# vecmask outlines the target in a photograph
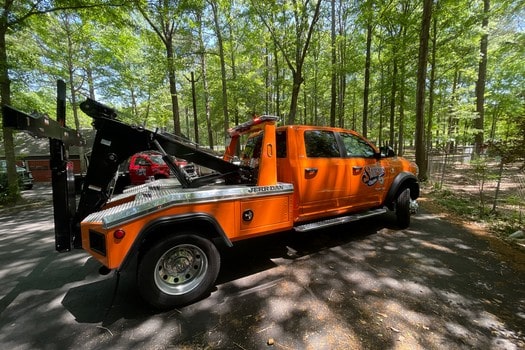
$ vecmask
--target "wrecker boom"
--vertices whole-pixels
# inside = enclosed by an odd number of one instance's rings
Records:
[[[59,81],[57,85],[57,121],[51,120],[48,116],[35,114],[30,115],[9,106],[3,106],[3,126],[26,131],[36,137],[45,137],[50,139],[50,161],[52,177],[55,229],[55,243],[57,251],[69,251],[72,247],[81,249],[80,223],[86,216],[101,209],[111,196],[111,185],[116,176],[119,165],[135,153],[147,150],[155,150],[161,152],[164,159],[183,187],[199,187],[222,179],[227,183],[253,183],[253,176],[250,169],[232,163],[181,137],[130,125],[117,120],[117,111],[94,100],[88,99],[80,104],[81,110],[93,119],[93,125],[96,131],[89,164],[83,183],[78,206],[76,202],[73,169],[68,150],[73,145],[80,146],[85,142],[76,131],[65,126],[65,82]],[[191,180],[174,162],[171,156],[186,160],[216,171],[210,175]],[[247,126],[244,124],[238,128],[231,130],[230,134],[235,142]]]

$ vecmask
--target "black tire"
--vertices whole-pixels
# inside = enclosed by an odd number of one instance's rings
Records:
[[[399,228],[403,229],[407,228],[410,224],[411,211],[410,210],[410,189],[406,188],[400,192],[396,200],[395,211],[397,219],[397,224]]]
[[[137,280],[139,292],[143,299],[152,306],[159,309],[166,309],[189,304],[203,298],[213,287],[220,269],[220,255],[215,245],[209,240],[193,234],[185,234],[167,237],[155,243],[140,257],[137,272]]]

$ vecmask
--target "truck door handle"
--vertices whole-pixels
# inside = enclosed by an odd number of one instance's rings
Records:
[[[359,175],[361,172],[363,168],[362,166],[354,166],[353,165],[352,170],[353,175]]]
[[[314,176],[318,171],[318,169],[316,168],[305,168],[305,175],[310,176]]]

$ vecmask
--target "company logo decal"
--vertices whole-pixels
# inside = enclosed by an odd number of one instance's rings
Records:
[[[368,186],[372,186],[376,184],[378,181],[381,185],[382,184],[384,183],[385,169],[384,167],[377,166],[369,167],[371,166],[367,166],[364,168],[364,172],[362,176],[362,181]]]
[[[268,192],[279,191],[284,189],[284,186],[280,185],[275,185],[273,186],[261,186],[253,187],[248,190],[248,193],[253,193]]]

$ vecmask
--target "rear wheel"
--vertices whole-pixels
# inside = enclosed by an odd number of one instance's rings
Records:
[[[165,309],[188,304],[196,301],[205,296],[210,291],[214,284],[220,268],[220,258],[218,250],[212,242],[202,237],[192,234],[186,234],[169,237],[156,243],[143,254],[139,262],[137,279],[139,291],[144,300],[156,308]]]
[[[410,207],[410,199],[411,201],[410,193],[410,189],[406,188],[400,192],[396,200],[395,206],[395,210],[397,221],[398,226],[402,229],[407,228],[410,224],[410,218],[411,214]]]

